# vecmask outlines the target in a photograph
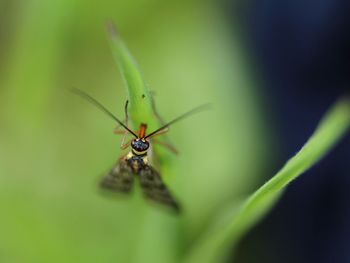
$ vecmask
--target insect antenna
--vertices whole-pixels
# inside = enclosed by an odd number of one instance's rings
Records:
[[[210,104],[206,103],[208,104],[204,104],[197,107],[179,116],[166,124],[152,132],[145,137],[143,138],[149,138],[161,131],[167,128],[171,125],[191,115],[206,109],[209,109],[210,105]]]
[[[138,138],[138,136],[124,124],[106,108],[99,102],[88,94],[83,91],[76,88],[72,88],[71,91],[75,94],[81,97],[89,102],[104,112],[113,119],[120,125],[130,133],[137,138]]]

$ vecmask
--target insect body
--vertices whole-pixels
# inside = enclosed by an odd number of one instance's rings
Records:
[[[72,91],[89,101],[106,113],[112,118],[129,133],[135,137],[130,143],[126,144],[126,146],[130,146],[131,148],[128,154],[119,159],[117,163],[103,179],[100,184],[102,188],[121,193],[129,193],[132,189],[135,177],[139,178],[140,185],[145,197],[157,203],[162,204],[171,208],[178,212],[180,210],[180,206],[171,194],[167,187],[162,180],[160,174],[153,168],[149,162],[149,158],[148,153],[150,149],[151,139],[152,138],[165,132],[170,125],[202,109],[208,105],[203,105],[192,110],[178,117],[147,135],[146,136],[147,124],[141,123],[138,135],[130,129],[121,121],[117,118],[100,103],[84,92],[76,89]],[[127,103],[126,105],[126,118],[127,116]]]
[[[166,186],[163,182],[159,174],[149,163],[148,151],[150,148],[150,141],[139,134],[140,137],[133,139],[130,144],[131,148],[130,152],[126,156],[122,157],[101,182],[101,187],[117,192],[123,192],[127,193],[131,191],[135,177],[139,178],[140,185],[145,197],[151,200],[168,206],[179,212],[179,205],[172,196]],[[141,131],[146,129],[147,125],[145,124],[141,124]]]

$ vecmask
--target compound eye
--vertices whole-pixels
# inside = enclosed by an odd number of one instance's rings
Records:
[[[132,148],[137,151],[140,152],[146,151],[149,147],[149,143],[146,141],[141,140],[137,139],[132,142]]]

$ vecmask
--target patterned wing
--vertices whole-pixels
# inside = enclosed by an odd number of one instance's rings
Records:
[[[181,210],[178,204],[172,196],[166,186],[163,182],[158,172],[152,167],[147,165],[140,170],[139,173],[141,187],[146,198],[158,203],[165,205],[174,209],[178,212]]]
[[[101,187],[105,189],[110,190],[115,192],[128,193],[131,191],[133,184],[134,179],[134,175],[131,169],[127,164],[125,160],[120,160],[118,164],[115,165],[107,175],[102,180],[100,184]]]

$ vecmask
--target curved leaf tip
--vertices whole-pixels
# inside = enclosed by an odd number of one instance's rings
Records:
[[[296,155],[287,162],[278,173],[251,195],[238,209],[237,213],[228,215],[224,212],[199,239],[195,245],[185,256],[185,262],[217,262],[218,258],[222,257],[227,254],[227,249],[234,246],[243,235],[266,215],[278,200],[288,184],[314,165],[328,153],[341,139],[348,131],[350,127],[350,98],[343,98],[328,112],[320,123],[312,136]]]

